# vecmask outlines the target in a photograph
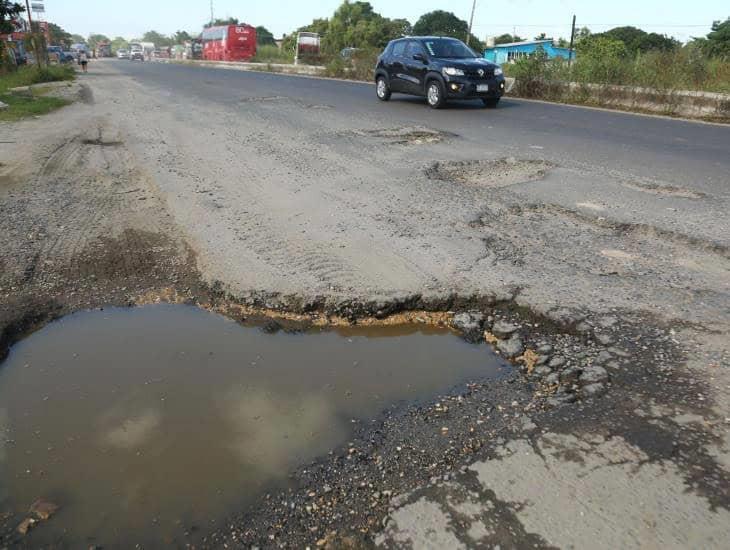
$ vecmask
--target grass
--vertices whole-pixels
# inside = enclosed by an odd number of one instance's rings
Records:
[[[5,92],[12,88],[48,82],[74,80],[75,78],[75,71],[72,67],[68,66],[53,65],[39,69],[37,66],[26,66],[22,67],[16,71],[4,74],[0,74],[0,93]]]
[[[278,64],[276,63],[286,64],[290,64],[294,62],[294,57],[293,53],[282,50],[275,46],[272,46],[258,46],[256,54],[251,60],[253,62]]]
[[[8,105],[7,109],[0,111],[0,121],[12,121],[31,116],[39,116],[47,113],[69,104],[69,101],[60,98],[44,95],[50,91],[50,87],[42,87],[35,89],[31,95],[10,93],[9,90],[13,88],[49,82],[74,80],[75,72],[72,67],[64,66],[54,66],[39,68],[35,66],[22,67],[17,71],[0,75],[0,100]]]
[[[15,121],[26,117],[43,115],[69,104],[69,101],[55,97],[39,96],[25,96],[9,94],[0,96],[0,100],[9,105],[9,109],[0,110],[0,121]]]

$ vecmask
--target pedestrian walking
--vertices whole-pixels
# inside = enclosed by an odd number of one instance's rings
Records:
[[[81,64],[83,72],[85,73],[87,72],[88,60],[88,56],[86,52],[87,51],[82,50],[79,55],[80,64]]]

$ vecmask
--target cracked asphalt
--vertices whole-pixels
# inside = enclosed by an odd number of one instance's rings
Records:
[[[79,136],[114,145],[96,153],[95,170],[124,166],[112,179],[125,182],[112,196],[89,201],[108,214],[77,222],[87,232],[112,236],[131,224],[148,235],[165,234],[169,249],[188,250],[202,281],[243,303],[254,299],[267,308],[286,310],[321,302],[374,304],[373,309],[413,297],[434,303],[455,296],[486,297],[485,302],[509,304],[526,334],[555,322],[554,333],[572,335],[563,353],[579,349],[582,320],[591,331],[610,326],[613,336],[600,347],[617,363],[607,395],[547,410],[526,407],[504,419],[505,429],[485,433],[477,451],[456,463],[416,475],[376,509],[382,512],[364,538],[350,538],[354,523],[339,517],[330,536],[312,519],[275,533],[253,529],[254,518],[276,524],[278,511],[244,514],[233,524],[250,538],[223,534],[212,543],[342,547],[347,544],[393,548],[590,547],[723,548],[730,537],[730,375],[728,371],[730,304],[730,127],[509,99],[493,111],[468,102],[435,112],[413,97],[378,103],[371,85],[309,78],[113,60],[96,62],[82,79],[94,98],[50,116],[57,127],[44,131],[36,120],[0,130],[28,136],[2,152],[2,182],[22,180],[33,155],[47,158],[39,177],[49,181],[86,169],[78,160]],[[36,263],[77,254],[90,239],[63,224],[54,204],[28,198],[12,187],[3,194],[7,220],[20,220],[23,203],[59,217],[60,245],[27,254]],[[27,268],[23,253],[8,240],[2,262],[6,275],[4,308]],[[428,441],[431,428],[414,424],[414,442]],[[471,419],[465,408],[463,430],[476,429]],[[86,179],[89,194],[97,193],[94,176]]]

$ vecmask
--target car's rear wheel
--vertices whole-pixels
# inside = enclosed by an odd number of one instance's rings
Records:
[[[389,86],[387,81],[384,76],[379,76],[376,81],[376,91],[378,98],[382,101],[388,101],[391,97],[392,94]]]
[[[432,80],[427,84],[426,96],[427,102],[430,107],[435,109],[439,109],[443,107],[446,101],[444,86],[439,80]]]
[[[496,108],[500,100],[500,98],[482,98],[485,107],[490,108]]]

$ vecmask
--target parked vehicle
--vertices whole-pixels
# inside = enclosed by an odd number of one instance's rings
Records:
[[[343,59],[348,60],[352,58],[357,52],[361,50],[360,48],[348,47],[346,48],[345,48],[340,51],[340,55]]]
[[[156,47],[154,43],[148,42],[139,42],[143,50],[144,59],[149,60],[153,57]]]
[[[138,60],[140,61],[144,61],[145,57],[144,53],[144,49],[140,43],[129,43],[129,55],[128,59],[132,61]]]
[[[5,43],[8,48],[12,51],[14,56],[15,62],[18,66],[28,64],[29,58],[27,50],[25,48],[24,42],[20,40],[10,40]]]
[[[256,55],[256,29],[249,25],[234,25],[211,27],[203,30],[201,37],[203,45],[203,59],[221,61],[247,61]]]
[[[202,39],[197,38],[185,43],[185,49],[183,53],[183,59],[194,59],[198,60],[203,58],[203,44]]]
[[[449,99],[481,99],[486,107],[496,107],[505,90],[505,81],[501,67],[482,58],[461,41],[453,38],[435,37],[410,37],[391,41],[380,56],[375,69],[376,91],[378,98],[383,101],[389,100],[392,93],[402,93],[425,97],[429,106],[437,109],[443,107]]]
[[[74,55],[67,51],[64,51],[61,46],[48,46],[47,50],[50,58],[56,61],[61,64],[69,63],[74,61],[75,59]]]
[[[297,37],[295,55],[295,64],[298,64],[300,60],[311,61],[318,62],[321,50],[321,39],[319,34],[311,32],[302,31],[297,33]]]
[[[96,49],[97,57],[101,58],[108,57],[112,57],[112,50],[110,42],[101,42],[97,44]]]
[[[130,54],[129,50],[125,49],[121,49],[117,50],[116,55],[118,59],[128,59],[130,58]]]
[[[82,43],[78,43],[76,44],[72,44],[69,51],[74,57],[77,61],[78,64],[81,64],[79,59],[81,51],[87,52],[87,56],[89,56],[88,48],[86,44]]]

